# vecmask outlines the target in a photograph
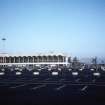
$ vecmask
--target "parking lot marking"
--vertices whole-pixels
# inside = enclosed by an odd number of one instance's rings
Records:
[[[52,78],[48,78],[43,81],[47,81],[51,79]]]
[[[58,81],[64,81],[66,79],[61,79]]]
[[[79,78],[75,80],[75,82],[79,82],[80,80],[80,78]]]
[[[65,85],[62,85],[56,88],[57,92],[58,91],[62,89],[68,85],[63,84]]]
[[[39,80],[37,79],[39,78],[34,78],[32,79],[28,80],[30,81]]]
[[[93,79],[92,82],[95,82],[96,80],[97,79]]]
[[[84,86],[81,90],[81,91],[85,91],[88,87],[89,86]]]
[[[35,90],[41,88],[46,87],[46,84],[42,85],[40,85],[32,88],[30,89]]]
[[[15,88],[22,87],[27,85],[29,84],[21,84],[23,85],[19,85],[11,87],[9,88]]]

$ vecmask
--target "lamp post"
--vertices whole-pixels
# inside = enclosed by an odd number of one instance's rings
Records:
[[[5,44],[6,38],[2,38],[3,46],[2,45],[3,49],[2,47],[3,52],[1,53],[6,53],[5,50]]]

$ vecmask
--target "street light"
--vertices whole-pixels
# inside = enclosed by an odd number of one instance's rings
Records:
[[[1,39],[3,43],[3,50],[2,48],[4,54],[5,52],[5,44],[6,38],[3,38]]]

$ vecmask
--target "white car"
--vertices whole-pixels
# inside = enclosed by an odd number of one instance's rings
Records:
[[[95,70],[91,68],[90,70],[93,71]]]
[[[94,76],[100,76],[100,73],[98,72],[93,73]]]
[[[33,75],[39,75],[39,72],[33,72]]]
[[[16,75],[21,75],[22,73],[18,71],[17,70]]]
[[[78,72],[72,72],[73,77],[74,76],[77,76],[78,74]]]
[[[104,72],[105,71],[105,67],[101,66],[101,68]]]
[[[72,71],[72,69],[70,68],[67,70]]]
[[[4,75],[5,73],[4,72],[0,72],[0,75]]]
[[[4,67],[3,69],[2,67],[1,71],[5,71]]]
[[[58,76],[58,72],[52,72],[52,75],[56,76],[57,74]]]
[[[58,68],[58,71],[61,71],[61,68]]]

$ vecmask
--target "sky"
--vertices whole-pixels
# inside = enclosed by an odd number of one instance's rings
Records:
[[[0,39],[4,38],[5,36],[6,40],[4,43],[1,39],[0,42],[0,52],[15,53],[25,53],[44,52],[62,52],[70,54],[68,55],[84,57],[97,56],[105,57],[105,0],[0,0]]]

